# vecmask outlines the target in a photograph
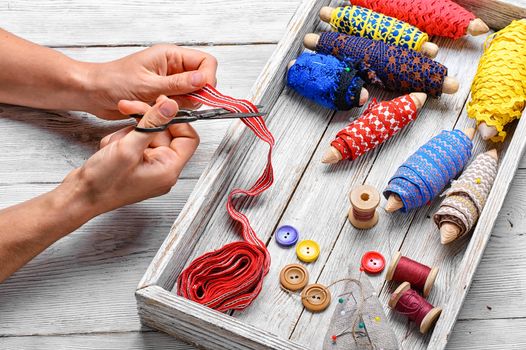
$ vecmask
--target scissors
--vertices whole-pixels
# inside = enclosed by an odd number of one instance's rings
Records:
[[[241,118],[249,118],[267,115],[267,112],[249,113],[236,113],[220,108],[215,109],[199,110],[198,111],[188,110],[180,110],[174,118],[168,123],[157,127],[149,128],[145,128],[136,126],[135,130],[139,132],[160,132],[166,130],[170,125],[182,123],[188,123],[200,120],[230,119]],[[130,118],[140,119],[144,116],[140,114],[131,114]],[[257,108],[263,108],[263,106],[258,105]]]

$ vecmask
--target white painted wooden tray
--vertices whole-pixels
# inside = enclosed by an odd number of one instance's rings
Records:
[[[361,255],[368,250],[380,250],[389,261],[396,250],[425,264],[439,267],[439,274],[429,298],[430,302],[444,309],[433,332],[425,336],[413,329],[408,332],[406,319],[387,310],[388,318],[398,337],[401,347],[408,349],[441,349],[445,347],[525,147],[526,122],[525,117],[509,132],[507,142],[500,146],[500,164],[497,179],[473,235],[447,246],[442,246],[431,218],[440,202],[410,213],[387,214],[380,209],[380,222],[372,230],[358,231],[347,222],[348,192],[357,184],[368,183],[382,190],[398,166],[423,143],[443,129],[463,128],[475,125],[464,112],[470,88],[482,50],[483,37],[470,37],[457,40],[433,39],[441,47],[437,60],[449,67],[449,75],[457,76],[461,84],[459,93],[428,101],[416,121],[387,143],[355,161],[328,167],[319,161],[337,131],[347,124],[349,117],[356,117],[361,111],[356,109],[348,113],[334,113],[302,98],[285,86],[286,65],[303,50],[302,41],[305,34],[320,29],[318,13],[322,6],[342,4],[326,0],[304,0],[289,24],[288,29],[252,90],[250,100],[265,105],[270,114],[266,120],[277,141],[273,159],[276,181],[269,190],[256,200],[241,201],[238,205],[248,215],[255,230],[267,244],[272,257],[271,269],[265,280],[262,293],[248,309],[230,315],[222,314],[180,297],[174,292],[176,278],[183,268],[196,257],[240,238],[225,209],[226,194],[234,187],[246,188],[257,178],[266,158],[266,145],[256,140],[242,123],[236,122],[231,127],[143,278],[136,293],[140,318],[145,325],[172,334],[185,341],[208,349],[321,349],[334,305],[323,313],[313,314],[303,309],[300,302],[279,289],[279,271],[285,264],[298,262],[293,249],[279,248],[271,236],[279,225],[288,224],[298,227],[302,239],[314,239],[321,245],[321,254],[317,261],[308,265],[311,282],[329,283],[345,276],[348,267],[358,267]],[[497,30],[512,20],[526,15],[526,1],[459,0]],[[369,277],[384,305],[396,285],[385,283],[383,274]],[[474,155],[492,146],[476,136]],[[379,99],[391,98],[395,95],[371,88],[371,95]]]

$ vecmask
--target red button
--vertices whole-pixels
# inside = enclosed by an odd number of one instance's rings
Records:
[[[385,265],[385,260],[383,256],[379,252],[373,251],[369,251],[364,254],[361,261],[361,265],[364,270],[368,273],[374,274],[379,273],[384,269]]]

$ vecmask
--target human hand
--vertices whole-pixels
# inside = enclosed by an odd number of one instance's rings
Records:
[[[134,131],[134,127],[127,127],[105,137],[101,142],[101,149],[90,158],[86,162],[81,168],[75,170],[67,176],[62,186],[72,188],[84,198],[82,205],[90,209],[90,217],[130,204],[167,193],[176,182],[184,166],[193,154],[199,143],[199,137],[193,128],[188,124],[176,124],[171,126],[166,130],[159,133],[143,133]],[[144,114],[138,125],[142,127],[155,127],[168,123],[178,111],[178,104],[165,96],[160,96],[153,107],[143,102],[122,100],[118,103],[119,111],[123,114]]]
[[[121,119],[126,117],[117,107],[119,100],[137,100],[152,104],[159,95],[166,95],[178,102],[180,108],[189,109],[199,107],[193,102],[180,96],[197,90],[208,84],[215,86],[216,80],[217,61],[212,55],[196,50],[180,47],[173,45],[162,44],[153,46],[115,61],[98,64],[85,64],[88,94],[86,103],[80,103],[84,110],[105,119]]]

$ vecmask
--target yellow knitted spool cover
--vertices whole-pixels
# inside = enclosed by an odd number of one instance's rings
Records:
[[[421,51],[422,45],[429,40],[428,35],[417,28],[407,23],[392,17],[375,12],[369,9],[358,6],[345,6],[336,8],[332,13],[330,24],[334,30],[343,33],[362,37],[374,40],[382,41],[388,44],[399,46],[417,51]]]
[[[526,102],[526,19],[514,21],[509,25],[500,31],[487,38],[484,49],[484,53],[480,60],[477,72],[471,87],[471,99],[467,108],[467,113],[470,118],[476,119],[477,123],[484,122],[489,126],[495,127],[499,133],[490,140],[500,142],[505,139],[506,133],[503,129],[505,125],[516,119],[520,118]]]

